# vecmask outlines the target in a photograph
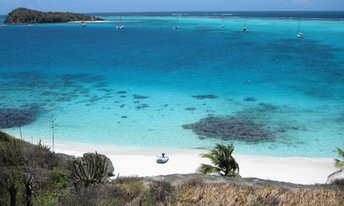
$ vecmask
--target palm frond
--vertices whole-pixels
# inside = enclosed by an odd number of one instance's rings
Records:
[[[337,159],[335,159],[335,167],[340,168],[344,167],[344,161]]]
[[[219,161],[218,156],[214,155],[210,153],[206,153],[208,154],[201,154],[201,157],[206,158],[208,158],[211,162],[211,163],[215,165],[219,164]]]
[[[337,150],[339,157],[344,158],[344,149],[337,148]]]
[[[205,164],[201,164],[201,165],[198,169],[197,171],[202,174],[208,174],[217,173],[218,169],[219,168],[213,167],[215,166]]]
[[[235,159],[233,158],[232,154],[234,150],[234,147],[231,143],[230,145],[216,144],[214,148],[209,151],[209,153],[203,154],[201,154],[202,157],[207,158],[209,159],[214,166],[202,164],[202,165],[199,170],[200,172],[204,174],[211,173],[217,173],[224,176],[238,176],[239,172],[239,166]]]

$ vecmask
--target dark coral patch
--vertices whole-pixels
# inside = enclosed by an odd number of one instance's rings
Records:
[[[193,95],[192,97],[199,100],[208,99],[215,99],[219,97],[215,95],[210,94],[208,95]]]
[[[257,99],[253,97],[246,97],[248,98],[244,98],[243,101],[252,102],[256,101]]]
[[[39,107],[36,105],[32,105],[20,109],[14,108],[0,108],[0,128],[9,128],[26,125],[31,123],[35,121],[38,115],[39,111]]]
[[[150,106],[147,104],[141,104],[137,106],[136,107],[137,110],[141,110],[146,108]]]
[[[197,109],[194,107],[188,107],[184,109],[187,111],[195,111]]]
[[[235,118],[211,117],[202,119],[196,123],[184,125],[183,126],[184,129],[190,129],[198,135],[203,138],[217,138],[223,140],[237,140],[249,142],[257,142],[261,141],[272,140],[272,136],[269,132],[262,128],[262,126],[250,120]]]
[[[133,98],[136,99],[145,99],[150,98],[148,96],[138,95],[133,95]]]

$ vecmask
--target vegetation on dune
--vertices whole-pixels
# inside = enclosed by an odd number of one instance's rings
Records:
[[[64,193],[59,190],[64,190],[66,185],[66,178],[68,174],[67,164],[64,163],[65,160],[51,152],[48,148],[39,143],[38,145],[33,145],[23,141],[11,137],[4,133],[0,132],[0,205],[31,205],[34,203],[41,202],[47,188],[51,189],[49,201],[57,200]],[[37,194],[41,194],[38,197]]]
[[[43,12],[29,9],[25,8],[17,8],[10,12],[6,17],[4,23],[7,24],[15,24],[26,23],[30,24],[39,23],[59,23],[73,21],[89,21],[102,20],[102,19],[85,15],[68,12]]]
[[[217,144],[214,149],[210,150],[210,152],[206,154],[202,154],[201,156],[205,158],[207,158],[211,161],[213,165],[203,164],[202,164],[198,170],[200,173],[205,174],[209,174],[216,173],[222,176],[239,176],[239,165],[236,161],[232,155],[232,154],[234,150],[234,146],[231,144],[229,145]]]
[[[49,148],[40,143],[33,145],[0,132],[0,205],[52,205],[56,206],[69,205],[95,205],[99,206],[116,205],[138,206],[142,205],[177,205],[181,206],[198,205],[316,205],[341,205],[344,201],[344,189],[339,185],[334,184],[307,186],[254,179],[237,178],[228,176],[237,176],[238,165],[233,158],[228,158],[232,169],[218,170],[223,176],[193,174],[164,176],[142,178],[132,177],[119,177],[112,180],[108,180],[114,170],[112,163],[106,156],[96,153],[87,153],[78,158],[62,154],[52,153]],[[218,152],[222,151],[226,157],[231,157],[234,147],[230,145],[217,145],[214,150]]]
[[[274,205],[337,205],[341,205],[344,200],[344,196],[343,191],[321,187],[313,188],[302,188],[292,189],[270,185],[262,185],[252,186],[244,184],[226,183],[201,183],[197,185],[193,184],[192,185],[184,184],[178,188],[177,201],[177,205],[196,205],[200,206],[215,205],[253,205],[257,206]]]

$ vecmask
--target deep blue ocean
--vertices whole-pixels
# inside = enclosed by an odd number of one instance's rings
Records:
[[[344,146],[344,12],[165,12],[160,13],[131,13],[93,14],[106,19],[104,23],[90,23],[85,27],[81,27],[76,23],[28,25],[12,25],[0,28],[0,111],[25,111],[33,120],[21,125],[22,137],[29,141],[36,142],[41,138],[45,144],[51,144],[52,124],[53,119],[56,142],[75,142],[159,148],[208,148],[219,142],[234,143],[238,152],[245,154],[312,157],[336,157],[335,148]],[[181,125],[193,123],[208,117],[216,117],[248,120],[271,136],[273,140],[252,143],[238,140],[228,141],[217,138],[201,138],[191,130],[185,129]],[[17,124],[7,128],[3,126],[2,130],[19,137],[21,133]],[[296,36],[298,31],[305,33],[304,39]],[[121,23],[126,26],[121,31],[115,28]],[[245,24],[249,31],[241,31]],[[180,29],[172,29],[177,24]]]

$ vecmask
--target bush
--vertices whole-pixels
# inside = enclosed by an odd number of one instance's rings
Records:
[[[168,205],[173,204],[174,201],[175,203],[174,192],[174,188],[169,182],[163,181],[156,181],[158,182],[153,182],[150,186],[148,191],[146,192],[141,200],[140,204],[145,205]]]

